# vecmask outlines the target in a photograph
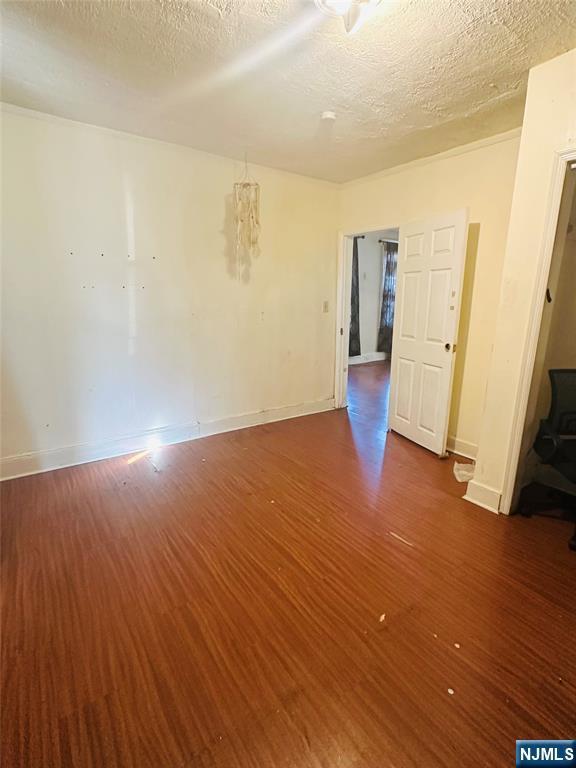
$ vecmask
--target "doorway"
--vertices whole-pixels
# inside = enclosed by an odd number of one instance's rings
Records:
[[[390,404],[386,427],[442,457],[446,455],[447,435],[466,250],[468,219],[467,208],[430,216],[395,227],[377,228],[340,237],[338,279],[335,372],[335,404],[336,408],[348,406],[348,379],[357,374],[350,373],[349,357],[362,357],[361,330],[357,328],[355,349],[351,350],[349,333],[352,317],[353,276],[359,287],[363,276],[359,262],[360,242],[372,234],[385,243],[391,229],[398,238],[396,281],[393,298],[394,312],[394,330],[390,352],[389,396]],[[361,310],[356,308],[354,323],[359,327]]]
[[[535,511],[549,512],[556,505],[558,514],[564,507],[576,509],[576,302],[573,298],[576,294],[576,168],[567,167],[563,185],[556,230],[545,291],[540,300],[541,319],[529,389],[528,400],[522,432],[520,456],[512,507],[529,514]]]
[[[352,270],[350,282],[349,307],[350,317],[348,336],[347,385],[348,410],[352,417],[359,419],[369,418],[372,425],[384,430],[388,427],[388,406],[394,311],[399,229],[394,227],[355,235],[352,239]]]

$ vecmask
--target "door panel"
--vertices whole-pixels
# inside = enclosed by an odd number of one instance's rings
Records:
[[[415,339],[417,332],[417,318],[419,294],[420,272],[411,272],[405,274],[403,280],[403,288],[402,295],[403,299],[400,310],[402,319],[401,326],[401,332],[402,338],[411,339]]]
[[[424,232],[419,232],[407,236],[406,241],[406,257],[410,259],[416,257],[423,255],[424,241]]]
[[[398,397],[396,400],[395,415],[403,421],[409,423],[411,418],[412,406],[412,399],[414,379],[414,372],[415,364],[413,360],[409,360],[401,357],[398,362],[398,378],[399,382]]]
[[[442,375],[442,370],[440,367],[431,365],[424,363],[422,366],[422,381],[419,417],[418,424],[420,428],[431,434],[435,434],[437,426],[437,419],[438,403],[441,389]]]
[[[440,455],[445,453],[454,363],[454,346],[457,335],[464,265],[467,229],[467,210],[460,210],[449,214],[410,224],[400,228],[396,306],[393,337],[390,394],[390,427],[394,430]]]
[[[431,271],[429,279],[428,302],[425,336],[426,341],[436,343],[444,343],[444,339],[446,335],[446,315],[445,308],[448,302],[450,288],[451,270],[447,269],[436,269]]]

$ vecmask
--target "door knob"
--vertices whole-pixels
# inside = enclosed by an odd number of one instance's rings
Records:
[[[446,343],[445,345],[445,349],[448,351],[450,351],[451,346],[450,343]]]

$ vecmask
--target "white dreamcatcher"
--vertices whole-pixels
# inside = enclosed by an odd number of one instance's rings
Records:
[[[260,197],[260,187],[257,182],[249,178],[247,158],[245,158],[244,174],[241,181],[234,184],[234,209],[236,228],[235,254],[237,263],[249,267],[252,258],[259,255],[259,245],[260,223],[259,217]]]

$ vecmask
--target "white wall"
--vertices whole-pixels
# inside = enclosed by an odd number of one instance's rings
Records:
[[[377,228],[391,227],[430,215],[468,207],[470,222],[462,308],[449,431],[449,446],[467,455],[475,455],[481,427],[482,411],[496,321],[501,275],[519,142],[518,132],[511,132],[430,158],[345,184],[341,196],[340,229],[345,233],[355,233]]]
[[[358,240],[360,326],[361,356],[349,358],[351,363],[366,362],[384,358],[383,353],[377,353],[377,343],[382,293],[382,251],[378,233],[371,233]]]
[[[334,185],[264,168],[252,169],[261,186],[261,254],[245,275],[234,276],[230,195],[242,168],[235,162],[179,147],[6,107],[2,114],[2,222],[3,290],[2,441],[3,475],[13,475],[141,448],[156,432],[167,442],[248,423],[331,407],[333,402],[335,264],[338,190]]]
[[[576,146],[576,49],[530,70],[526,105],[502,279],[502,285],[496,317],[494,344],[482,421],[475,477],[468,487],[467,497],[491,509],[507,512],[508,497],[501,506],[502,491],[511,488],[518,458],[514,441],[516,415],[521,416],[520,429],[525,415],[516,413],[526,375],[524,368],[530,331],[533,302],[543,259],[552,182],[557,152]]]

